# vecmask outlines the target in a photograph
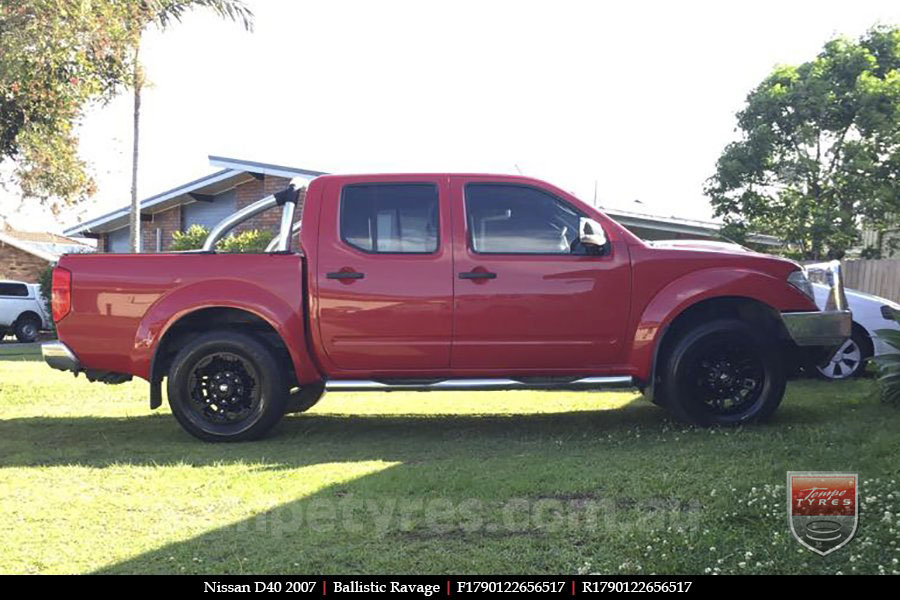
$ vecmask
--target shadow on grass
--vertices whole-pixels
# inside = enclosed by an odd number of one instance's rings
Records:
[[[200,442],[183,431],[169,413],[127,417],[31,417],[0,420],[0,467],[72,465],[99,467],[124,464],[158,466],[169,464],[219,465],[230,460],[248,463],[260,462],[271,468],[292,468],[321,463],[378,459],[409,461],[434,448],[457,444],[455,452],[466,452],[466,445],[502,446],[511,440],[547,443],[552,439],[592,438],[636,426],[659,426],[666,417],[665,411],[639,400],[615,409],[550,413],[451,415],[420,414],[382,415],[309,414],[286,416],[267,438],[255,442],[232,444],[213,444]]]
[[[0,361],[42,361],[41,348],[41,342],[29,343],[19,343],[14,338],[8,339],[0,341]]]

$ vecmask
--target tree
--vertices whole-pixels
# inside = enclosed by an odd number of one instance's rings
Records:
[[[132,0],[125,5],[127,28],[131,35],[131,44],[133,53],[131,59],[132,70],[131,84],[133,95],[133,142],[130,225],[130,245],[132,252],[139,252],[140,209],[137,191],[138,176],[141,93],[146,81],[139,57],[143,32],[153,24],[164,30],[175,22],[180,22],[186,13],[195,8],[205,8],[211,10],[223,18],[241,22],[247,31],[252,30],[252,13],[242,0]]]
[[[788,243],[789,252],[801,259],[841,258],[858,240],[860,227],[885,228],[900,216],[900,28],[875,27],[857,41],[842,38],[831,40],[815,59],[799,66],[779,66],[748,96],[745,108],[736,115],[741,138],[725,147],[706,188],[716,215],[724,218],[726,235],[740,239],[749,230],[778,236]]]
[[[4,0],[0,5],[0,162],[11,163],[12,182],[19,186],[24,196],[47,201],[51,199],[67,204],[87,197],[94,191],[94,183],[87,171],[87,165],[78,155],[77,127],[87,107],[110,100],[129,80],[130,66],[128,61],[130,38],[120,18],[119,6],[124,0]]]

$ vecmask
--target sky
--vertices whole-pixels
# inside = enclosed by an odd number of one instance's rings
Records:
[[[702,188],[725,144],[736,138],[735,117],[748,93],[778,64],[797,64],[814,58],[827,40],[840,34],[856,38],[875,23],[900,24],[900,1],[803,0],[739,2],[466,1],[449,2],[249,0],[256,17],[254,33],[200,11],[164,32],[148,30],[142,57],[152,84],[143,97],[139,193],[143,198],[212,172],[207,155],[220,155],[331,172],[468,172],[521,173],[550,181],[591,203],[595,195],[600,206],[690,218],[712,217]],[[80,128],[82,156],[91,164],[100,189],[94,198],[55,217],[32,206],[14,212],[15,198],[0,199],[0,214],[20,228],[58,230],[128,203],[131,162],[131,96],[126,93],[106,106],[92,107]]]

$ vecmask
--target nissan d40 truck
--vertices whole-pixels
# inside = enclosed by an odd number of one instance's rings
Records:
[[[682,420],[701,425],[730,425],[768,418],[781,402],[791,361],[826,355],[852,333],[838,263],[827,264],[821,275],[831,288],[825,311],[817,308],[807,271],[796,263],[730,245],[705,242],[645,243],[597,209],[550,184],[526,177],[456,174],[319,176],[302,189],[295,184],[240,211],[215,226],[201,252],[121,255],[65,255],[53,273],[52,310],[60,341],[43,345],[44,360],[53,368],[85,374],[90,380],[117,383],[136,376],[150,381],[150,409],[161,406],[163,380],[173,415],[188,432],[206,441],[258,439],[286,414],[307,410],[328,390],[410,390],[591,389],[634,386]],[[265,254],[218,254],[214,245],[236,225],[265,210],[281,210],[281,230]],[[293,219],[299,195],[305,193],[301,228]]]

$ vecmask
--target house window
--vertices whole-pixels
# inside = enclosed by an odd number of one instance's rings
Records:
[[[112,253],[128,253],[130,250],[130,234],[128,226],[120,229],[107,233],[107,252]]]

